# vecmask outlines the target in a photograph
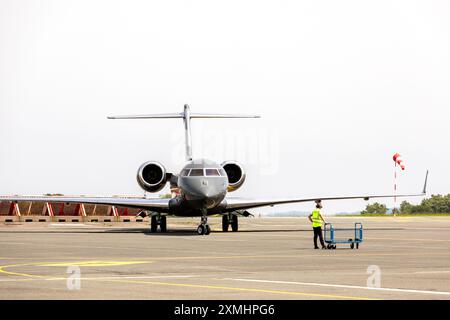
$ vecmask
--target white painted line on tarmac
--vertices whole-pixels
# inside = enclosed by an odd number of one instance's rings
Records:
[[[442,227],[404,227],[401,229],[408,230],[439,230],[450,230],[450,228]]]
[[[359,286],[345,285],[330,284],[316,283],[294,282],[288,281],[278,281],[264,280],[248,279],[244,279],[226,278],[221,280],[227,280],[245,282],[265,283],[280,284],[292,284],[306,286],[330,287],[339,288],[356,289],[360,289],[378,291],[399,292],[406,293],[427,294],[442,295],[446,295],[450,296],[450,292],[431,291],[419,290],[406,289],[390,288],[380,288]]]
[[[424,242],[450,242],[450,239],[427,239],[419,238],[421,239],[413,238],[393,238],[375,237],[368,237],[364,239],[367,240],[381,240],[400,241],[405,241],[409,242],[413,241]]]
[[[450,270],[443,270],[441,271],[424,271],[414,272],[414,274],[435,274],[450,273]]]
[[[28,245],[29,243],[18,242],[8,241],[0,241],[0,243],[5,244],[9,244],[16,245],[14,244]]]
[[[63,227],[92,227],[92,225],[89,225],[77,223],[51,223],[50,226]]]
[[[196,237],[198,236],[192,237],[180,237],[181,239],[195,241],[199,241],[218,242],[243,242],[247,240],[239,239],[232,239],[222,238],[204,237]]]
[[[441,253],[436,251],[442,250],[448,251],[448,246],[436,246],[438,245],[430,246],[424,246],[415,244],[414,247],[416,249],[426,249],[435,250],[437,255],[438,255],[440,254]],[[411,245],[406,243],[403,245],[397,245],[389,244],[389,248],[411,248]],[[376,244],[370,243],[368,244],[364,244],[371,247],[369,248],[375,248],[377,247],[386,249],[386,245]]]
[[[3,282],[19,282],[32,281],[41,280],[41,281],[44,279],[36,279],[21,278],[17,279],[0,279],[0,283]]]

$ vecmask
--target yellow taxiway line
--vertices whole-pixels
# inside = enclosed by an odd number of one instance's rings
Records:
[[[252,288],[232,287],[228,286],[206,285],[200,285],[180,283],[161,282],[147,281],[118,280],[102,280],[104,281],[125,283],[140,284],[147,284],[165,286],[184,287],[191,288],[210,289],[221,290],[236,291],[258,293],[265,293],[283,295],[305,296],[312,297],[316,297],[332,299],[361,300],[382,300],[362,297],[348,296],[335,295],[327,294],[321,294],[300,292],[288,291],[276,290],[258,289]]]
[[[289,291],[248,288],[211,285],[201,285],[181,283],[171,282],[149,281],[111,279],[106,277],[100,277],[98,278],[89,278],[84,280],[95,281],[103,281],[136,284],[147,284],[163,286],[167,286],[191,288],[207,289],[224,290],[245,292],[260,293],[301,296],[334,299],[369,300],[380,300],[376,299],[362,297],[312,293]],[[4,270],[7,268],[30,266],[62,266],[77,265],[73,262],[69,262],[65,263],[37,263],[17,264],[0,266],[0,274],[12,275],[43,280],[67,280],[64,278],[52,276],[47,276],[15,272]],[[86,261],[81,263],[85,266],[96,266],[113,265],[114,261]],[[133,264],[133,260],[126,263],[121,261],[114,265],[118,265]],[[149,263],[151,262],[135,261],[137,263]]]

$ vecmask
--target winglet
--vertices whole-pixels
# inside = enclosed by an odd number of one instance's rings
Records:
[[[423,189],[422,193],[425,195],[427,191],[426,188],[427,190],[427,186],[428,172],[429,172],[427,169],[425,180]]]

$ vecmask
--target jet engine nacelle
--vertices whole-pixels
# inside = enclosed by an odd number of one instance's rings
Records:
[[[149,161],[141,165],[138,171],[137,176],[137,181],[141,188],[148,192],[153,192],[151,193],[157,192],[164,188],[168,179],[165,167],[161,164],[153,161]]]
[[[239,163],[232,161],[227,161],[221,164],[221,165],[225,171],[228,177],[228,192],[232,192],[235,191],[240,188],[243,184],[246,178],[246,175],[243,168]]]

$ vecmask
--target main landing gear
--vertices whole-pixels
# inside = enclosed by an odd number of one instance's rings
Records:
[[[207,222],[208,219],[207,214],[207,210],[202,210],[202,214],[201,223],[198,227],[197,229],[197,233],[200,235],[208,235],[211,233],[211,229]]]
[[[229,214],[227,215],[223,215],[222,218],[222,231],[224,232],[228,232],[230,224],[233,232],[237,232],[238,230],[238,217],[237,215]]]
[[[152,233],[156,233],[159,225],[160,231],[160,232],[164,233],[167,232],[167,221],[166,216],[160,215],[155,215],[151,217],[151,231]]]

